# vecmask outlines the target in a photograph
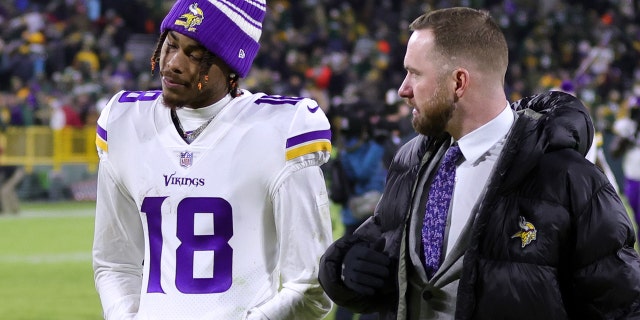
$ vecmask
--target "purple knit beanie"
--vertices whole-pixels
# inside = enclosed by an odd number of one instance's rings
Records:
[[[262,23],[266,10],[266,0],[178,0],[161,23],[161,33],[167,30],[176,31],[197,41],[228,64],[240,77],[245,77],[248,73],[260,47],[259,41],[262,31]]]

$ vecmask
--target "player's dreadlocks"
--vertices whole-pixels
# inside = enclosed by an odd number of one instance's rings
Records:
[[[214,62],[216,56],[208,50],[206,50],[200,63],[200,77],[204,79],[205,85],[208,81],[208,71],[211,66]],[[169,30],[165,30],[160,36],[156,45],[156,49],[155,49],[151,58],[151,74],[153,75],[155,71],[156,66],[159,62],[162,48],[164,42],[168,34]],[[238,88],[238,80],[239,78],[237,74],[232,72],[229,77],[229,93],[234,97],[241,95],[241,91]],[[202,86],[202,82],[198,82],[198,87],[201,91]]]

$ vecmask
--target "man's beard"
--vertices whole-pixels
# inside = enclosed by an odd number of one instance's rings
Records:
[[[429,136],[436,136],[445,132],[447,125],[452,116],[454,109],[454,101],[447,96],[446,90],[444,90],[443,86],[439,86],[432,97],[423,105],[427,108],[419,109],[420,113],[412,118],[412,124],[416,132]]]
[[[172,92],[171,94],[166,94],[164,90],[162,96],[165,107],[172,109],[179,109],[185,107],[193,108],[197,108],[208,105],[206,99],[211,97],[212,93],[210,89],[196,90],[192,90],[190,89],[181,94],[176,94]]]

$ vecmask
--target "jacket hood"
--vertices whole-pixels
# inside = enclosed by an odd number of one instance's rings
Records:
[[[505,181],[502,185],[507,190],[516,185],[538,164],[541,157],[546,153],[564,149],[573,149],[585,157],[592,143],[594,135],[594,128],[588,111],[579,99],[572,95],[558,91],[550,91],[545,93],[524,98],[511,104],[512,109],[519,113],[508,139],[507,147],[503,152],[503,159],[498,163],[497,168],[499,174],[496,178]]]
[[[575,149],[584,156],[589,150],[593,141],[594,133],[594,127],[591,118],[587,109],[578,98],[570,94],[559,91],[551,91],[546,93],[524,98],[516,102],[511,105],[514,110],[522,112],[529,109],[528,115],[537,118],[539,130],[538,140],[542,141],[543,152],[549,152],[561,149],[568,148]],[[532,111],[539,115],[531,114]]]

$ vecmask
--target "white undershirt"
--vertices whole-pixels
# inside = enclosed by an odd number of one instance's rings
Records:
[[[229,102],[232,98],[230,94],[227,95],[215,103],[209,106],[195,109],[186,107],[176,109],[176,113],[180,121],[182,128],[185,132],[189,132],[195,130],[210,119],[216,116]]]
[[[454,246],[470,216],[472,210],[484,188],[490,174],[504,146],[505,139],[515,119],[515,114],[507,103],[504,110],[492,120],[461,138],[457,142],[464,157],[464,161],[457,166],[456,173],[456,181],[452,200],[451,217],[451,224],[448,237],[446,255],[450,252]]]

